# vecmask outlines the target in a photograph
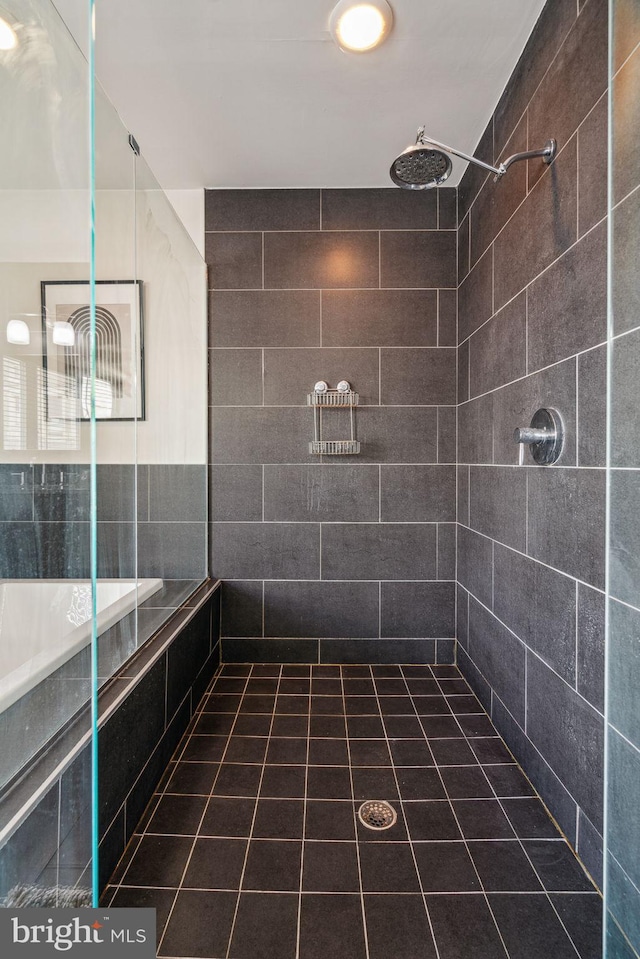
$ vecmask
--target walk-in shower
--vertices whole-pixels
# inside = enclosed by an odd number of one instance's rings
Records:
[[[393,162],[390,169],[391,180],[398,186],[406,189],[421,190],[439,186],[447,180],[452,171],[451,154],[493,173],[495,181],[503,177],[514,162],[527,159],[540,158],[547,164],[552,163],[557,151],[556,139],[549,139],[542,149],[515,153],[496,167],[427,136],[424,126],[418,129],[415,144],[409,145]]]

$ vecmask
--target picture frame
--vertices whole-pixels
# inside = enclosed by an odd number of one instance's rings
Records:
[[[145,419],[145,379],[142,280],[100,280],[95,282],[96,298],[96,421],[128,421]],[[89,372],[90,296],[90,282],[85,280],[41,281],[43,364],[46,382],[47,418],[60,418],[60,410],[65,410],[67,416],[71,405],[75,412],[75,420],[88,421],[91,417],[91,392]]]

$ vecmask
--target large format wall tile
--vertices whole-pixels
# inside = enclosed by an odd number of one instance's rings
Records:
[[[378,234],[373,232],[344,231],[331,233],[267,233],[264,237],[264,286],[268,289],[373,288],[379,287],[379,259]]]

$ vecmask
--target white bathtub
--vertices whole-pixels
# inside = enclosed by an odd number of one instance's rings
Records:
[[[0,712],[4,711],[91,642],[91,583],[85,580],[17,580],[0,580]],[[104,579],[97,582],[97,630],[100,635],[163,586],[162,579],[110,580]]]

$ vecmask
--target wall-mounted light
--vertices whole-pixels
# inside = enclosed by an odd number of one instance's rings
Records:
[[[384,0],[367,0],[363,3],[356,0],[340,0],[331,13],[329,27],[334,38],[342,49],[357,52],[365,52],[373,49],[382,43],[390,32],[393,22],[393,13],[389,3]]]
[[[30,331],[28,325],[24,320],[16,319],[12,319],[7,323],[6,332],[6,339],[9,344],[25,346],[30,344]]]
[[[72,347],[75,343],[75,332],[71,323],[64,321],[56,321],[53,326],[52,339],[54,344],[65,347]]]
[[[6,51],[14,49],[18,43],[18,39],[15,31],[6,19],[0,16],[0,51]]]

